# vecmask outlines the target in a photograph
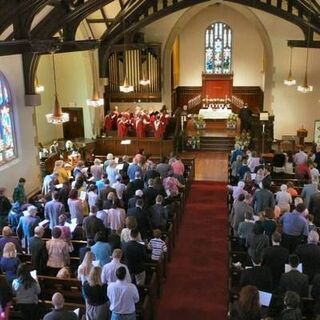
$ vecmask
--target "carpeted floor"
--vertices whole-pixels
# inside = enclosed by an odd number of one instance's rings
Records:
[[[168,275],[163,294],[158,306],[157,320],[199,320],[226,319],[227,309],[227,228],[226,184],[222,182],[204,182],[198,181],[193,183],[186,206],[186,211],[174,251],[172,261],[168,266]]]

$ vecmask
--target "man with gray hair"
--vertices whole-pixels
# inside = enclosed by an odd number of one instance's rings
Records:
[[[37,226],[34,231],[34,237],[30,238],[29,245],[29,251],[31,255],[31,260],[32,268],[36,270],[38,274],[45,274],[46,266],[48,258],[48,255],[45,242],[42,240],[43,234],[44,236],[44,231],[43,227],[39,226]]]
[[[52,304],[54,308],[53,310],[44,316],[43,320],[77,320],[78,318],[75,312],[69,311],[64,309],[64,298],[62,294],[58,292],[57,292],[53,294],[52,299]]]
[[[296,250],[296,254],[298,255],[303,266],[303,272],[309,276],[309,280],[312,281],[313,277],[318,273],[320,273],[320,248],[318,245],[319,239],[319,235],[317,231],[313,230],[312,229],[309,233],[308,238],[308,243],[306,244],[299,245]]]
[[[311,194],[308,206],[309,212],[311,214],[314,216],[314,222],[317,227],[320,227],[320,185],[317,185],[317,187],[316,191],[312,194]]]

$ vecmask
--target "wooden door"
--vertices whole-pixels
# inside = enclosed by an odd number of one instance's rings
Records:
[[[76,138],[84,138],[84,126],[83,113],[83,109],[81,108],[77,108],[71,107],[73,108],[62,108],[63,112],[69,113],[69,122],[64,123],[63,126],[64,139],[69,140],[73,140]]]

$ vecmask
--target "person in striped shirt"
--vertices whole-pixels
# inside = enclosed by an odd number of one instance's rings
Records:
[[[161,236],[161,231],[160,229],[155,229],[153,232],[153,236],[155,237],[151,239],[148,245],[148,248],[152,251],[151,258],[152,260],[156,261],[160,260],[161,257],[164,252],[167,252],[167,247],[165,242],[160,238]]]

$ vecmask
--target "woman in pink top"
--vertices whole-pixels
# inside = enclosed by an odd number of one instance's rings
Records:
[[[124,209],[120,207],[119,201],[120,200],[116,199],[113,202],[112,206],[108,211],[108,220],[111,232],[112,233],[116,233],[120,235],[122,230],[125,226],[125,222],[126,214]]]

